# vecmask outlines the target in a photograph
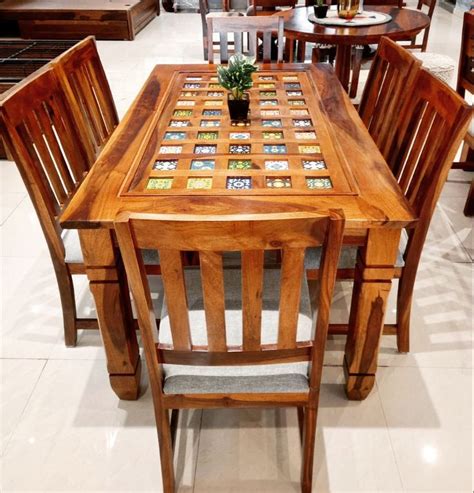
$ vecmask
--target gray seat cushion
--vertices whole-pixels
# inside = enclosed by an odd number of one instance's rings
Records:
[[[308,362],[299,363],[238,366],[209,366],[163,365],[165,377],[164,392],[169,394],[178,393],[266,392],[303,392],[308,390]],[[226,313],[225,311],[227,345],[242,345],[241,272],[238,268],[224,271]],[[280,271],[276,269],[265,270],[264,280],[262,322],[262,344],[277,343]],[[197,345],[207,345],[207,335],[200,275],[199,270],[186,270],[186,281],[192,344]],[[313,338],[313,326],[309,294],[306,282],[302,282],[301,299],[298,321],[297,341],[307,341]],[[165,299],[161,316],[159,335],[159,343],[172,344],[171,332],[167,308]]]
[[[83,263],[83,257],[79,237],[78,230],[74,229],[66,229],[68,230],[63,230],[62,237],[65,249],[65,259],[66,263]],[[154,250],[144,250],[142,252],[144,263],[148,265],[159,265],[159,259],[158,252]]]

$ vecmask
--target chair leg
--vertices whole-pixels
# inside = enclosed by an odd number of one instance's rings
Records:
[[[298,421],[299,431],[301,444],[303,444],[303,440],[304,420],[304,407],[297,407],[297,411]]]
[[[72,277],[65,266],[55,266],[56,277],[58,284],[63,315],[64,334],[65,344],[68,347],[75,347],[77,342],[76,309],[75,298]]]
[[[301,475],[301,489],[302,493],[311,493],[312,487],[314,453],[316,434],[317,408],[308,407],[304,408],[303,441],[303,461]]]
[[[175,493],[175,480],[173,466],[173,443],[170,419],[168,410],[162,408],[159,404],[155,404],[155,415],[157,427],[162,474],[163,489],[163,493]]]
[[[411,310],[413,295],[415,276],[411,279],[402,275],[399,282],[397,297],[397,311],[396,315],[397,335],[397,345],[399,353],[408,353],[410,349],[410,324]]]
[[[354,52],[352,56],[352,80],[351,80],[349,96],[351,98],[355,98],[357,95],[358,86],[359,82],[359,78],[361,69],[363,53],[363,48],[355,47]]]
[[[464,209],[464,215],[468,217],[474,216],[474,180],[472,180],[471,183],[470,189],[466,201]]]

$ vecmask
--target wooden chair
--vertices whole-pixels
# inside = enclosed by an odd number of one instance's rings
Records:
[[[345,221],[339,213],[331,212],[329,216],[316,213],[298,213],[263,215],[224,216],[120,215],[115,223],[116,233],[136,306],[152,391],[159,442],[164,492],[173,493],[176,487],[173,469],[173,448],[175,427],[170,425],[169,410],[173,410],[170,423],[176,424],[178,410],[188,408],[267,407],[297,407],[302,429],[303,461],[301,477],[302,491],[310,493],[311,489],[317,412],[329,312]],[[142,260],[138,252],[142,248],[158,249],[161,261],[165,298],[158,339],[155,343],[157,331],[151,298]],[[318,308],[316,325],[313,325],[303,265],[305,248],[318,245],[323,247],[321,286],[315,301]],[[263,269],[264,251],[283,250],[281,270]],[[200,269],[183,271],[180,252],[199,251]],[[222,252],[241,252],[241,269],[223,269]]]
[[[263,62],[267,63],[271,62],[272,41],[272,34],[277,33],[277,42],[278,50],[277,63],[283,62],[283,32],[284,22],[282,17],[278,16],[251,16],[239,18],[233,17],[226,17],[212,13],[207,16],[208,30],[208,46],[212,45],[213,33],[219,33],[220,41],[220,59],[221,63],[227,63],[228,59],[228,35],[232,32],[234,39],[235,53],[243,53],[248,55],[257,57],[258,36],[263,34]],[[246,52],[244,49],[243,37],[244,33],[248,34],[248,48]],[[209,51],[209,63],[214,63],[214,56]]]
[[[424,7],[428,7],[425,12],[430,19],[430,23],[423,31],[421,42],[417,42],[417,37],[410,38],[410,43],[404,45],[406,49],[415,50],[420,50],[424,53],[426,51],[432,19],[436,5],[436,0],[418,0],[417,10],[424,11]]]
[[[88,153],[89,159],[92,164],[118,124],[119,120],[112,95],[97,49],[94,37],[89,36],[56,58],[53,63],[63,87],[68,96],[70,101],[74,102],[72,109],[80,113],[85,123],[86,131],[81,137]]]
[[[408,241],[405,249],[399,253],[395,267],[395,277],[399,277],[397,304],[396,324],[385,324],[385,333],[396,334],[399,352],[409,352],[409,333],[411,308],[415,279],[424,243],[435,207],[443,186],[445,182],[455,154],[466,132],[472,116],[472,109],[463,99],[445,84],[424,69],[419,69],[411,91],[396,119],[385,114],[394,128],[394,134],[387,155],[387,162],[418,219],[415,227],[406,230]],[[343,248],[339,265],[338,279],[354,279],[357,249],[353,247]],[[306,262],[309,277],[317,279],[319,260],[317,251],[312,250]],[[330,326],[330,333],[347,333],[347,325]]]
[[[282,8],[294,8],[297,2],[296,0],[251,0],[249,8],[247,10],[247,16],[260,15],[272,15],[278,10]]]
[[[464,16],[461,47],[457,85],[456,91],[464,98],[467,91],[474,95],[474,11],[465,12]],[[465,136],[460,162],[453,163],[452,169],[461,169],[465,171],[474,171],[474,133],[473,122]],[[474,216],[474,181],[473,179],[464,209],[464,215],[469,216]]]
[[[84,265],[76,260],[76,246],[69,250],[68,245],[78,244],[77,232],[75,232],[76,242],[71,234],[63,238],[58,218],[64,206],[72,196],[90,168],[92,163],[83,144],[82,134],[86,129],[71,111],[71,106],[52,66],[40,70],[38,74],[18,84],[0,103],[0,129],[4,140],[16,163],[37,213],[47,242],[58,283],[63,313],[65,340],[67,346],[75,346],[78,329],[97,327],[97,320],[77,319],[72,275],[85,273]]]
[[[406,99],[410,97],[410,91],[414,90],[413,83],[418,73],[421,62],[415,59],[412,54],[393,41],[385,37],[381,40],[370,70],[366,85],[358,108],[360,116],[385,159],[389,158],[388,152],[391,147],[394,136],[394,132],[396,128],[394,124],[397,120],[400,112]]]

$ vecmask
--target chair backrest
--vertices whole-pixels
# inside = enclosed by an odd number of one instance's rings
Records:
[[[410,44],[404,45],[407,49],[416,50],[426,51],[429,35],[431,24],[431,22],[423,31],[423,32],[420,44],[416,42],[417,37],[416,36],[412,38]],[[436,0],[418,0],[417,10],[423,11],[423,7],[427,7],[426,13],[431,20],[436,6]]]
[[[417,249],[422,246],[438,199],[457,151],[466,133],[472,117],[472,108],[450,87],[424,69],[419,69],[414,85],[414,90],[410,91],[410,96],[406,101],[396,125],[397,129],[388,158],[388,162],[403,192],[419,219],[415,231],[418,238]],[[410,255],[410,240],[406,254]]]
[[[279,63],[283,61],[283,30],[284,22],[282,16],[258,16],[236,17],[228,17],[220,16],[216,13],[207,14],[208,34],[208,46],[212,46],[213,33],[219,33],[220,41],[220,57],[221,63],[227,63],[228,59],[228,38],[229,34],[233,34],[234,47],[236,55],[240,53],[257,57],[258,37],[260,34],[263,38],[263,62],[271,62],[272,44],[272,34],[277,34],[278,53],[277,60]],[[247,50],[244,49],[244,33],[248,33],[248,45]],[[210,63],[214,63],[214,55],[209,49],[208,59]]]
[[[254,15],[261,11],[270,13],[280,8],[294,8],[298,0],[251,0],[251,4],[248,11],[248,15]]]
[[[117,125],[119,120],[111,92],[102,64],[99,57],[94,37],[89,36],[56,58],[53,62],[61,82],[71,101],[75,101],[82,116],[86,123],[86,133],[83,138],[90,157],[93,162]]]
[[[385,159],[388,160],[388,155],[396,129],[395,125],[404,102],[411,94],[410,90],[417,75],[421,62],[402,47],[388,38],[384,37],[380,41],[376,55],[373,61],[359,106],[359,114]]]
[[[120,249],[135,302],[150,371],[160,372],[159,363],[215,365],[265,364],[312,360],[316,345],[323,355],[328,325],[328,318],[344,227],[342,212],[329,211],[328,215],[315,213],[289,213],[261,215],[209,216],[144,215],[123,213],[114,224]],[[304,264],[305,248],[323,246],[321,285],[316,303],[318,310],[315,328],[316,340],[297,341],[297,325],[301,288],[304,277]],[[278,335],[277,344],[262,344],[262,302],[264,263],[264,252],[269,250],[282,250]],[[198,250],[208,346],[192,346],[191,340],[185,280],[181,252]],[[241,251],[241,285],[242,323],[240,327],[232,327],[232,331],[242,331],[241,346],[228,346],[226,339],[223,252]],[[140,253],[141,248],[158,249],[173,343],[172,347],[153,342],[157,329],[148,283]]]
[[[73,194],[89,169],[91,164],[81,138],[84,127],[81,121],[72,112],[70,102],[60,83],[53,67],[48,66],[19,84],[0,102],[0,131],[18,167],[38,215],[51,252],[53,256],[64,256],[64,249],[60,236],[61,231],[57,218],[63,206]]]
[[[459,67],[457,85],[456,91],[464,98],[466,90],[473,94],[474,94],[474,12],[473,10],[464,13],[463,27],[461,45],[461,49],[459,61]]]

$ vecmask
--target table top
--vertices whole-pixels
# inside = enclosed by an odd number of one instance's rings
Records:
[[[163,213],[228,214],[343,209],[349,225],[355,228],[379,227],[403,227],[413,221],[413,215],[394,178],[330,67],[326,65],[296,64],[262,65],[254,77],[254,85],[250,92],[251,124],[247,127],[230,126],[225,92],[217,82],[215,65],[166,65],[156,66],[135,101],[109,141],[98,160],[61,216],[63,227],[78,228],[111,227],[116,214],[122,210]]]
[[[312,7],[298,7],[285,11],[282,15],[285,21],[285,34],[309,41],[348,45],[378,43],[382,36],[387,36],[394,40],[403,39],[417,34],[431,23],[429,17],[421,11],[405,8],[400,8],[392,6],[377,6],[369,5],[367,10],[389,14],[393,19],[389,22],[373,26],[345,27],[326,26],[313,23],[308,20],[308,15],[314,11]]]

